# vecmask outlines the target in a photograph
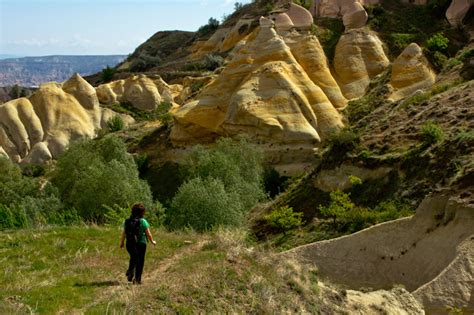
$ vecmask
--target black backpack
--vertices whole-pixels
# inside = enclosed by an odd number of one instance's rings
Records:
[[[138,243],[139,237],[140,239],[140,234],[141,218],[135,217],[131,217],[125,220],[125,231],[127,242],[133,243],[134,244]]]

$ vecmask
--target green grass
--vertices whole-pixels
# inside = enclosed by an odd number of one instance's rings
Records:
[[[97,296],[109,288],[124,284],[124,273],[127,267],[128,256],[126,250],[118,248],[120,231],[118,228],[81,227],[10,231],[0,233],[0,271],[3,275],[0,279],[0,300],[7,303],[0,303],[0,314],[8,314],[18,312],[54,313],[76,309],[81,309],[86,305],[93,303]],[[162,259],[168,256],[183,245],[185,236],[176,234],[165,234],[161,232],[155,236],[158,242],[157,249],[148,250],[145,272],[156,267]]]
[[[118,248],[120,229],[115,227],[82,226],[78,227],[7,231],[0,232],[0,288],[0,314],[31,313],[47,314],[62,313],[108,314],[179,313],[255,313],[305,310],[314,311],[318,308],[319,298],[315,270],[307,266],[295,266],[293,262],[282,259],[271,259],[271,253],[250,242],[244,230],[220,230],[212,233],[198,234],[190,231],[170,233],[162,230],[153,231],[158,246],[148,247],[142,286],[127,285],[124,275],[128,262],[126,250]]]
[[[116,112],[129,115],[133,117],[137,121],[144,121],[159,120],[163,121],[167,123],[169,122],[168,112],[172,105],[172,104],[166,102],[162,102],[162,103],[158,105],[156,109],[149,111],[140,110],[136,108],[132,105],[127,103],[120,103],[109,105],[102,105],[107,107]]]

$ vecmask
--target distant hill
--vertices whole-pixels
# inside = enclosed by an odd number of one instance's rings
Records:
[[[0,60],[0,86],[9,86],[17,84],[21,86],[31,87],[40,85],[42,83],[50,81],[56,81],[60,82],[66,80],[75,73],[83,75],[89,75],[99,71],[108,65],[112,67],[124,60],[127,56],[121,55],[92,56],[55,56],[33,57],[13,58]]]

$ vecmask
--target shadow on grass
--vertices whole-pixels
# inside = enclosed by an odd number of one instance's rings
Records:
[[[121,284],[120,282],[116,280],[111,280],[113,281],[104,281],[86,282],[79,282],[74,284],[75,287],[101,287],[114,286],[118,286]]]

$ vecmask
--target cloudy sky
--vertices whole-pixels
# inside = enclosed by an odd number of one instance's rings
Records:
[[[0,54],[35,56],[58,54],[88,55],[93,54],[129,54],[140,44],[159,30],[182,30],[195,31],[200,26],[206,23],[211,16],[220,20],[224,14],[232,13],[235,0],[53,0],[0,0]],[[242,3],[247,3],[251,0],[238,0]]]

